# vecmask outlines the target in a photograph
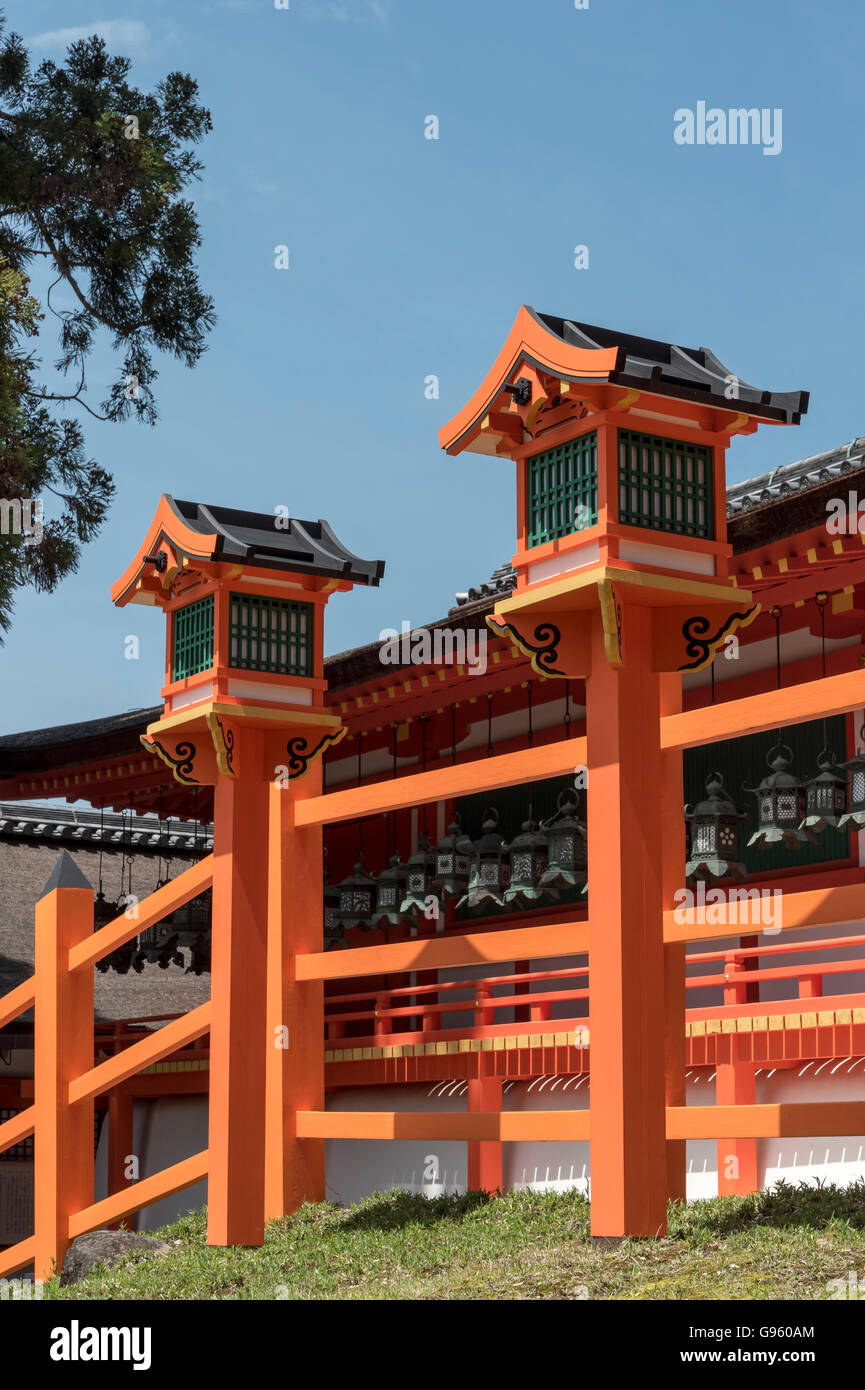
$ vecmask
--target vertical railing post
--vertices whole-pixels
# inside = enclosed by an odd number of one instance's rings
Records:
[[[35,1277],[43,1280],[60,1271],[69,1240],[69,1217],[92,1204],[94,1193],[94,1100],[68,1104],[68,1084],[93,1066],[93,967],[69,973],[68,952],[93,934],[93,889],[66,850],[61,855],[35,908],[35,942],[34,1107],[35,1111],[34,1164]]]
[[[467,1187],[472,1191],[494,1192],[503,1188],[503,1176],[502,1145],[500,1141],[469,1141],[467,1145]],[[467,1106],[469,1112],[502,1112],[502,1078],[493,1074],[496,1054],[492,1052],[480,1052],[473,1055],[477,1063],[477,1075],[468,1077]]]
[[[297,1112],[324,1110],[324,994],[322,981],[296,981],[297,956],[323,950],[323,862],[321,826],[297,827],[294,812],[298,801],[321,793],[321,762],[314,759],[303,777],[284,786],[276,781],[270,786],[267,996],[267,1043],[266,1076],[267,1092],[265,1218],[274,1220],[308,1202],[325,1199],[324,1140],[297,1138]]]
[[[715,1105],[754,1105],[756,1101],[756,1085],[754,1065],[747,1052],[752,1035],[735,1033],[720,1036],[718,1040],[719,1053],[716,1070]],[[759,1189],[757,1138],[734,1138],[717,1140],[718,1195],[746,1195]]]

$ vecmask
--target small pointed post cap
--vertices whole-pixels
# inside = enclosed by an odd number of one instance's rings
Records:
[[[58,859],[37,901],[59,888],[82,888],[92,892],[92,887],[82,871],[72,858],[68,851],[63,850]]]

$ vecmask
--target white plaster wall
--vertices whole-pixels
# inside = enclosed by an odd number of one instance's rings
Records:
[[[328,1140],[326,1144],[327,1197],[344,1205],[396,1187],[433,1196],[467,1189],[467,1147],[465,1142]],[[865,1136],[758,1141],[760,1184],[820,1179],[843,1185],[865,1176]],[[141,1176],[146,1176],[207,1147],[207,1103],[204,1097],[181,1097],[135,1103],[134,1149],[141,1156]],[[503,1145],[503,1174],[507,1187],[562,1191],[575,1186],[590,1194],[590,1155],[588,1143],[522,1141]],[[757,1079],[758,1102],[865,1100],[865,1058],[838,1058],[789,1071],[759,1072]],[[408,1111],[458,1113],[466,1110],[466,1081],[431,1084],[343,1089],[328,1096],[328,1110]],[[554,1076],[504,1083],[503,1106],[508,1111],[532,1111],[588,1107],[590,1082],[584,1077]],[[710,1140],[687,1143],[689,1200],[717,1195],[716,1143]],[[205,1182],[144,1209],[130,1221],[134,1229],[151,1229],[206,1202]],[[715,1100],[714,1077],[705,1070],[688,1074],[687,1104],[712,1105]],[[106,1195],[108,1125],[103,1126],[97,1157],[97,1198]]]

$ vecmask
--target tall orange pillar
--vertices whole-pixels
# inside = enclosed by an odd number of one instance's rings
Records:
[[[671,943],[664,946],[665,1056],[665,1101],[667,1106],[684,1106],[686,1102],[686,943]],[[675,892],[684,886],[685,849],[683,831],[683,800],[682,755],[681,750],[667,750],[662,754],[663,774],[661,813],[662,817],[663,904],[666,909],[673,908]],[[667,1161],[667,1195],[670,1200],[685,1201],[687,1176],[686,1140],[669,1140],[666,1145]],[[669,715],[682,712],[681,676],[672,673],[661,675],[661,715]]]
[[[265,1074],[267,1043],[265,1015],[269,784],[264,775],[263,734],[255,728],[238,727],[236,752],[237,775],[217,777],[214,794],[214,813],[208,1210],[208,1243],[212,1245],[261,1245],[264,1235]]]
[[[600,615],[592,618],[591,673],[586,680],[589,817],[588,826],[591,1079],[591,1227],[594,1237],[655,1236],[666,1231],[667,1166],[665,1124],[665,1024],[662,922],[662,822],[658,807],[663,771],[660,743],[660,678],[652,669],[651,612],[628,604],[622,614],[626,659],[621,668],[608,664]]]
[[[298,982],[294,976],[297,955],[323,950],[322,872],[323,867],[321,827],[297,827],[294,820],[297,801],[321,794],[321,763],[316,759],[302,778],[284,786],[274,780],[269,791],[269,840],[270,872],[267,915],[267,1009],[265,1219],[274,1219],[325,1197],[324,1140],[297,1139],[297,1111],[324,1109],[323,982]]]
[[[93,890],[78,867],[64,850],[49,880],[35,911],[35,950],[34,1097],[35,1119],[34,1164],[35,1278],[46,1279],[60,1271],[69,1240],[69,1217],[91,1205],[94,1199],[94,1107],[92,1098],[70,1106],[67,1097],[69,1083],[93,1067],[93,968],[68,971],[68,952],[93,934]]]

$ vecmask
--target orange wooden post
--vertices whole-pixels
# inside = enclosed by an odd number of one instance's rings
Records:
[[[208,1243],[214,1245],[260,1245],[264,1235],[265,1069],[267,1052],[265,1019],[268,838],[268,784],[263,778],[262,735],[257,729],[237,727],[238,772],[233,777],[219,776],[215,785],[213,873],[208,1211]]]
[[[68,972],[68,951],[93,934],[93,889],[68,853],[63,851],[35,908],[35,967],[36,989],[34,1036],[35,1057],[34,1076],[35,1133],[34,1158],[35,1278],[44,1280],[60,1270],[69,1241],[69,1218],[94,1202],[94,1107],[92,1098],[69,1106],[66,1093],[70,1082],[91,1069],[93,1062],[93,977],[91,968]]]
[[[608,664],[600,615],[593,616],[591,673],[586,680],[588,772],[589,964],[591,1052],[591,1217],[594,1236],[657,1235],[666,1231],[665,1036],[664,971],[662,928],[662,818],[657,812],[663,772],[660,744],[660,678],[652,669],[651,615],[648,610],[627,606],[622,616],[627,662],[619,669]]]
[[[322,950],[323,924],[323,861],[321,827],[300,828],[294,823],[297,802],[321,793],[321,763],[316,759],[302,778],[283,788],[274,781],[270,788],[270,875],[268,901],[267,1009],[265,1215],[272,1220],[297,1209],[304,1202],[325,1199],[324,1140],[297,1138],[297,1111],[324,1111],[324,998],[322,981],[296,981],[295,964],[298,955]]]
[[[665,1102],[668,1107],[686,1105],[686,943],[672,943],[664,946],[665,1056]],[[666,750],[663,755],[662,815],[663,899],[665,909],[673,906],[675,892],[684,886],[685,847],[683,832],[683,800],[682,755],[679,750]],[[685,1201],[687,1178],[686,1141],[669,1139],[666,1146],[667,1160],[667,1195],[670,1200]],[[681,677],[677,674],[663,674],[661,678],[661,714],[666,715],[680,712],[682,705]]]
[[[467,1145],[467,1184],[470,1191],[499,1192],[503,1186],[502,1144],[498,1141],[469,1141]],[[488,1053],[477,1053],[478,1075],[468,1079],[467,1107],[470,1112],[500,1112],[502,1108],[502,1079],[492,1074],[494,1054]]]
[[[754,1105],[756,1101],[756,1084],[753,1063],[744,1053],[746,1035],[730,1034],[719,1038],[719,1047],[724,1047],[724,1060],[719,1059],[716,1071],[716,1105]],[[756,1137],[717,1140],[718,1195],[746,1195],[758,1189],[758,1162]]]

